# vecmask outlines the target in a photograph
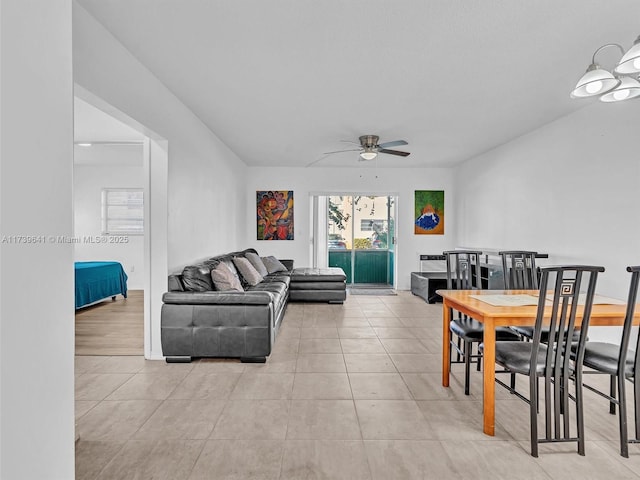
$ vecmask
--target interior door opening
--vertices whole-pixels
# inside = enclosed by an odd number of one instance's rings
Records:
[[[390,196],[360,195],[335,195],[327,197],[327,240],[328,266],[342,267],[347,277],[347,284],[353,288],[369,288],[373,287],[392,288],[394,284],[394,271],[396,243],[395,224],[396,197]]]
[[[80,148],[92,148],[94,143],[103,147],[135,143],[142,147],[142,184],[144,203],[144,214],[143,257],[135,262],[135,274],[143,273],[143,278],[135,289],[143,290],[141,307],[143,312],[143,350],[136,349],[148,359],[163,359],[160,341],[160,315],[162,304],[162,295],[166,291],[167,265],[167,201],[168,141],[80,86],[75,84],[74,89],[75,96],[74,105],[82,101],[87,108],[85,119],[86,133],[92,137],[102,135],[94,141],[88,136],[80,135],[83,122],[80,115],[75,114],[74,135],[74,142],[78,142],[76,151]],[[95,257],[83,258],[87,260],[113,260],[114,256],[104,250],[110,243],[100,243],[103,249],[95,252]],[[106,182],[103,186],[114,186],[114,173],[107,169],[96,181]],[[134,273],[133,266],[128,260],[123,263],[133,270],[125,270],[130,277]],[[122,170],[126,167],[114,161],[111,170]],[[105,162],[106,156],[96,154],[96,161]],[[120,179],[116,186],[127,187]],[[136,137],[121,137],[126,133]],[[86,232],[86,236],[101,233]],[[80,227],[77,218],[75,227]],[[100,220],[99,209],[97,216]]]

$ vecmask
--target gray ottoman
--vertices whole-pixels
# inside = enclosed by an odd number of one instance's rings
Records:
[[[334,267],[324,268],[296,268],[292,271],[289,289],[289,301],[324,302],[342,304],[346,298],[346,276],[344,272],[341,268]]]
[[[411,292],[415,295],[419,296],[430,304],[438,302],[442,302],[442,298],[436,292],[437,289],[447,289],[447,284],[446,280],[447,276],[447,272],[437,272],[411,272]]]

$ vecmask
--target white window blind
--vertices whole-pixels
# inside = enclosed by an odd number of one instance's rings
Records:
[[[113,235],[123,234],[134,235],[140,235],[144,234],[144,213],[143,190],[139,189],[102,189],[102,233]]]

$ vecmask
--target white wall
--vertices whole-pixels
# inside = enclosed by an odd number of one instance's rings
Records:
[[[25,235],[44,236],[44,242],[28,244],[0,242],[0,479],[74,479],[74,288],[72,244],[49,242],[48,236],[72,236],[73,80],[71,49],[71,2],[67,0],[2,0],[0,11],[0,41],[2,48],[0,59],[0,236],[5,237]]]
[[[456,182],[458,200],[456,214],[460,244],[470,246],[517,249],[530,249],[550,254],[549,264],[577,263],[603,265],[607,269],[598,279],[598,293],[626,300],[629,276],[624,269],[628,265],[640,265],[640,223],[638,187],[640,183],[638,128],[640,124],[640,104],[632,101],[625,104],[608,105],[597,102],[470,161],[458,168]],[[600,329],[594,329],[594,336],[598,336]]]
[[[398,168],[394,169],[356,168],[265,168],[250,167],[248,171],[245,190],[246,198],[246,241],[240,243],[239,248],[253,247],[262,255],[274,255],[279,258],[293,258],[296,266],[309,266],[313,263],[310,254],[311,231],[310,206],[310,194],[315,193],[333,193],[398,194],[397,238],[397,288],[403,290],[410,289],[410,273],[419,269],[418,254],[439,254],[444,250],[456,246],[456,224],[450,221],[451,216],[447,213],[445,235],[414,235],[414,190],[445,190],[445,212],[453,212],[455,207],[453,184],[453,171],[449,169],[420,169]],[[295,237],[294,241],[258,241],[256,225],[256,190],[294,190]]]
[[[169,90],[82,7],[74,2],[73,15],[74,79],[77,84],[116,108],[152,131],[149,135],[157,134],[168,141],[169,157],[168,188],[168,270],[173,270],[195,259],[235,250],[243,242],[239,232],[244,232],[245,225],[239,213],[245,211],[246,191],[243,181],[246,165],[227,147]]]
[[[74,237],[80,241],[74,245],[75,261],[116,261],[121,262],[128,276],[128,289],[144,289],[144,235],[126,235],[127,243],[94,243],[82,241],[86,238],[93,238],[102,236],[101,211],[102,207],[101,196],[103,188],[136,188],[143,189],[145,185],[142,145],[130,146],[97,146],[88,147],[75,146],[74,185]]]
[[[491,246],[495,248],[524,248],[549,253],[551,263],[579,263],[603,265],[608,270],[599,278],[600,292],[625,299],[629,275],[623,270],[627,265],[640,264],[638,241],[640,234],[638,187],[640,183],[640,169],[638,135],[640,116],[639,104],[632,102],[627,104],[611,105],[596,103],[462,165],[457,172],[458,203],[457,208],[459,243],[471,246]]]

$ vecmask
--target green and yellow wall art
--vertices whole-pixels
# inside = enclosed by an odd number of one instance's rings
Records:
[[[415,208],[414,215],[415,221],[414,230],[415,234],[419,234],[444,235],[444,222],[445,218],[444,205],[444,191],[440,190],[415,190]]]

